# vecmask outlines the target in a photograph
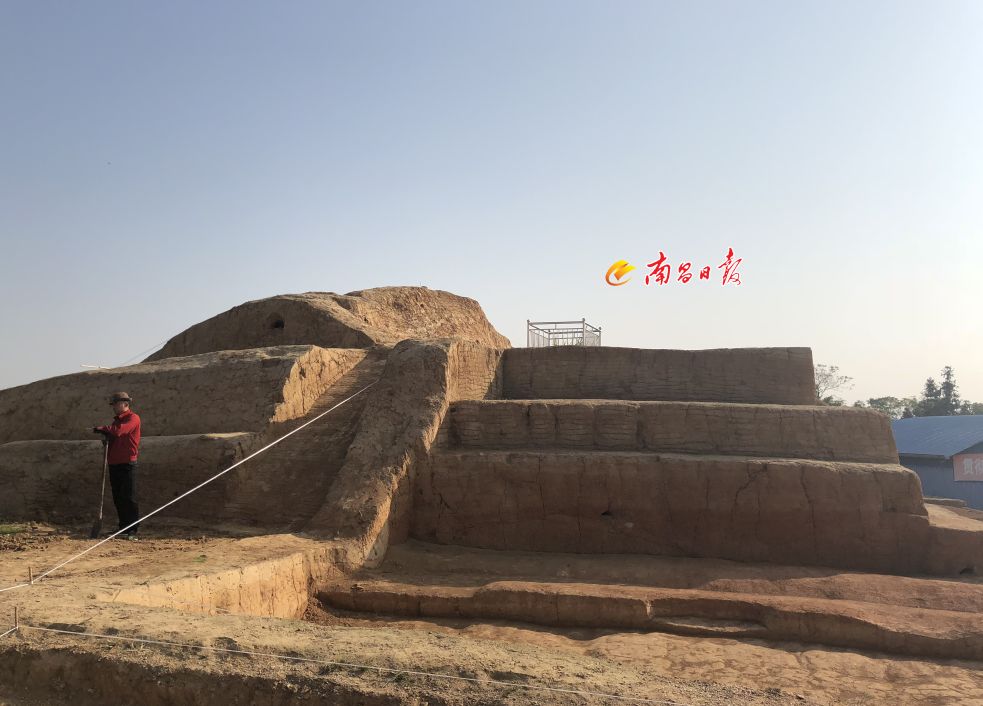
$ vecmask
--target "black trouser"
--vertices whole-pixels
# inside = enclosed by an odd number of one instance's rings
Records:
[[[122,464],[114,464],[108,465],[114,503],[119,517],[119,530],[139,520],[138,506],[136,500],[136,478],[137,462]],[[136,534],[139,525],[136,525],[128,530],[127,534]]]

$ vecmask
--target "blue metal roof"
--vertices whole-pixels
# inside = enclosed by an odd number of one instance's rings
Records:
[[[975,445],[983,442],[983,415],[957,415],[952,416],[918,417],[896,420],[892,422],[892,429],[899,454],[906,454],[949,458]]]

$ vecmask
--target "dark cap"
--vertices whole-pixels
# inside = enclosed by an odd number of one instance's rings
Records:
[[[133,402],[127,392],[115,392],[110,398],[110,404],[120,401],[124,401],[129,403]]]

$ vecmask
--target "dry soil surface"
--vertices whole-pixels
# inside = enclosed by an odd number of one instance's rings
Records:
[[[526,704],[627,703],[601,694],[696,706],[814,704],[983,704],[983,676],[977,663],[907,659],[810,646],[647,633],[551,629],[483,622],[395,620],[310,610],[302,621],[248,615],[210,614],[102,602],[95,597],[160,577],[192,576],[316,545],[316,541],[290,535],[246,538],[206,535],[196,528],[147,527],[140,543],[111,541],[33,587],[0,594],[0,625],[7,624],[14,605],[19,605],[24,623],[124,637],[137,636],[214,648],[247,650],[310,660],[303,661],[149,645],[23,630],[0,641],[0,705],[31,706],[70,698],[74,706],[102,703],[96,675],[110,672],[141,687],[141,706],[158,703],[250,703],[259,692],[272,694],[264,703],[455,704]],[[0,588],[24,580],[29,565],[37,572],[88,546],[87,527],[66,528],[32,525],[0,537]],[[53,692],[26,691],[18,676],[60,687]],[[414,674],[421,671],[475,680],[445,679]],[[543,691],[542,686],[571,691]],[[165,697],[145,697],[159,690]],[[3,671],[14,663],[20,671]]]

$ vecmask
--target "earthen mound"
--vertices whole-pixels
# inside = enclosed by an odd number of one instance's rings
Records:
[[[406,339],[461,338],[497,348],[509,348],[511,343],[491,325],[477,301],[444,291],[418,287],[380,287],[341,295],[329,292],[313,292],[283,295],[247,302],[193,326],[169,340],[162,349],[148,357],[148,361],[215,351],[299,344],[312,344],[327,348],[367,348],[378,345],[392,345]]]
[[[345,349],[323,349],[311,344],[203,354],[129,366],[64,375],[0,391],[0,444],[25,440],[94,439],[90,428],[112,416],[105,399],[112,389],[127,389],[135,398],[134,408],[144,419],[143,436],[260,431],[273,424],[307,415],[315,400],[364,357],[364,351]]]

